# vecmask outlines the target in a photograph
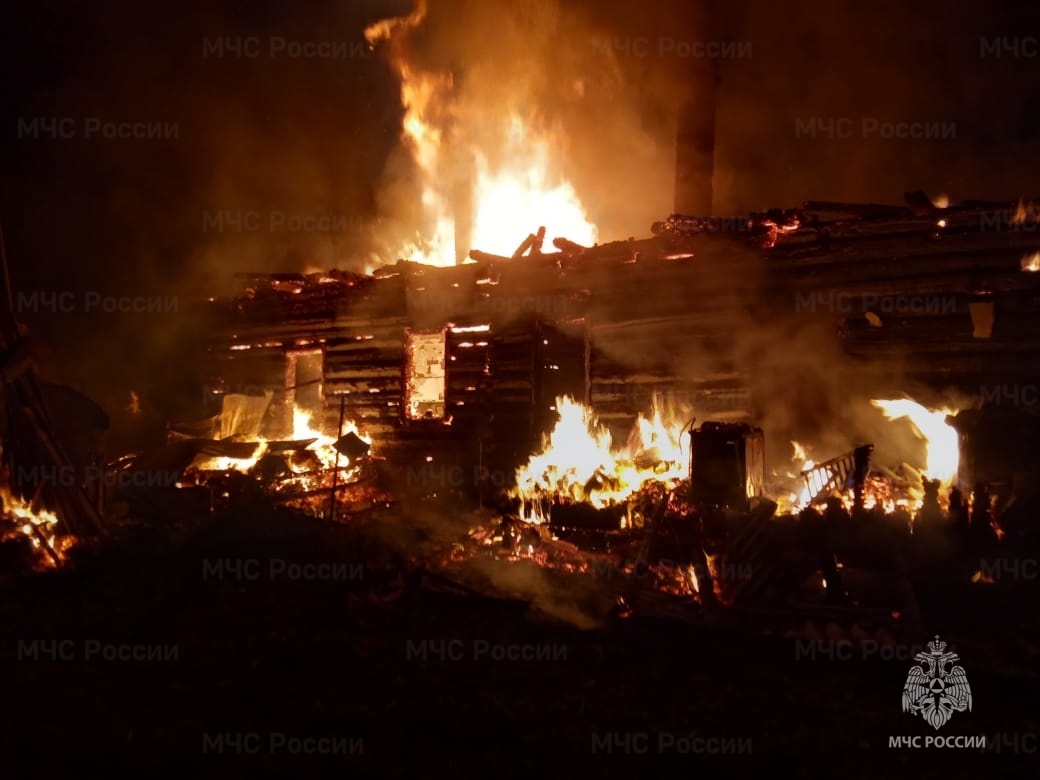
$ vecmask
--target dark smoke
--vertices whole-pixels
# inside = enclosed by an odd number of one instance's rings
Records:
[[[36,311],[23,313],[45,353],[44,367],[58,380],[74,383],[120,412],[132,387],[153,404],[192,364],[173,351],[176,334],[192,324],[191,302],[231,291],[229,281],[236,272],[300,271],[321,267],[360,268],[367,247],[364,226],[375,217],[375,185],[387,155],[397,142],[400,113],[393,77],[375,57],[299,58],[269,55],[270,40],[362,44],[364,26],[406,6],[387,2],[316,2],[303,7],[277,2],[187,4],[168,11],[119,0],[101,5],[35,3],[8,10],[7,78],[19,80],[4,120],[6,175],[2,215],[15,288],[21,291],[73,291],[80,302],[84,293],[176,298],[177,313],[161,315]],[[175,123],[176,138],[135,140],[84,138],[83,123],[87,117],[116,122]],[[69,117],[76,123],[73,138],[18,138],[18,119]],[[333,230],[290,230],[286,224],[270,229],[282,216],[335,218],[341,226]],[[256,57],[204,48],[221,41],[258,40]]]
[[[9,86],[4,123],[5,179],[0,207],[16,289],[178,296],[182,304],[179,316],[80,316],[28,311],[22,317],[43,341],[46,370],[57,380],[73,383],[117,410],[133,387],[154,405],[173,390],[190,365],[170,351],[191,297],[222,293],[233,272],[364,267],[381,224],[410,227],[418,211],[414,172],[399,146],[401,110],[398,83],[383,56],[324,59],[203,57],[203,41],[226,37],[312,41],[359,42],[369,23],[409,12],[409,2],[215,3],[178,5],[175,11],[118,0],[107,4],[21,3],[7,8],[3,51]],[[1039,29],[1035,3],[859,3],[816,0],[784,6],[753,0],[734,3],[543,1],[433,0],[429,20],[414,42],[416,56],[426,67],[456,72],[461,96],[490,108],[505,94],[528,108],[559,139],[554,151],[606,240],[642,235],[672,207],[676,116],[704,62],[658,55],[660,41],[750,43],[750,56],[720,59],[714,210],[724,214],[795,204],[807,198],[899,202],[902,192],[918,188],[959,198],[1034,195],[1039,101],[1035,57],[980,57],[980,38],[1027,36]],[[856,375],[839,369],[817,338],[782,326],[736,339],[723,354],[728,364],[753,359],[768,367],[766,389],[779,398],[805,397],[793,388],[814,388],[823,409],[839,415]],[[18,119],[35,117],[174,122],[180,128],[176,141],[18,139]],[[932,140],[796,138],[796,123],[814,118],[955,123],[955,138]],[[350,228],[333,232],[204,229],[204,215],[217,212],[343,217]],[[811,426],[786,400],[767,412],[767,419]],[[638,38],[646,39],[648,56],[632,56]],[[517,242],[536,226],[516,225]]]

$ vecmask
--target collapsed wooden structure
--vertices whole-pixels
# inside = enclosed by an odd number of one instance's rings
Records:
[[[286,431],[292,404],[317,412],[331,433],[341,410],[373,438],[379,454],[419,475],[426,464],[462,469],[463,484],[511,471],[530,454],[553,419],[554,398],[566,394],[589,402],[602,420],[625,428],[656,394],[681,399],[711,419],[751,420],[764,386],[756,364],[765,353],[832,347],[854,360],[866,383],[890,376],[895,362],[902,378],[978,396],[981,388],[1022,386],[1040,373],[1040,273],[1030,273],[1024,258],[1040,249],[1039,214],[1022,202],[970,202],[940,210],[918,193],[901,206],[807,202],[800,208],[729,219],[674,216],[652,227],[653,237],[582,247],[559,239],[553,252],[541,252],[542,233],[532,234],[511,258],[471,252],[471,263],[442,268],[402,262],[367,275],[338,271],[315,274],[249,275],[238,298],[212,302],[207,309],[217,326],[208,347],[210,385],[230,394],[258,387],[276,394],[268,425],[272,438]],[[790,343],[790,336],[811,324],[828,342]]]

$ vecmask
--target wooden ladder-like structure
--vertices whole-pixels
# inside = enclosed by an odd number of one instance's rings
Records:
[[[809,503],[814,505],[819,499],[828,497],[832,492],[852,487],[857,497],[857,504],[861,500],[863,484],[869,469],[869,459],[874,445],[866,444],[803,471],[802,476],[810,496]]]

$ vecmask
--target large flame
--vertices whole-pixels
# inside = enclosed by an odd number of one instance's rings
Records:
[[[589,408],[569,397],[555,399],[559,420],[551,433],[543,439],[542,451],[534,455],[517,471],[514,495],[524,502],[525,519],[535,522],[546,520],[541,502],[545,499],[557,499],[585,502],[600,509],[624,501],[651,480],[673,485],[686,476],[689,458],[682,448],[683,419],[673,415],[666,416],[655,400],[651,417],[640,415],[626,443],[616,446],[609,431],[601,425]]]
[[[427,0],[418,0],[415,10],[407,16],[380,21],[364,32],[370,45],[386,40],[390,45],[390,59],[401,80],[401,98],[404,109],[402,136],[421,178],[421,197],[426,226],[414,236],[405,239],[390,260],[401,259],[441,266],[455,265],[458,250],[475,249],[510,256],[528,233],[545,226],[547,242],[559,236],[587,246],[598,241],[598,230],[590,221],[572,185],[559,174],[559,161],[553,158],[555,133],[537,130],[518,111],[505,107],[489,123],[488,106],[470,107],[455,90],[452,74],[420,70],[410,62],[403,41],[426,18]],[[468,199],[473,205],[472,223],[466,246],[456,248],[456,216],[451,205],[458,200],[458,187],[468,189]]]
[[[440,157],[443,135],[441,127],[446,118],[436,116],[435,112],[448,106],[453,82],[450,74],[422,72],[412,67],[402,47],[396,45],[391,53],[391,61],[401,81],[401,98],[404,111],[402,134],[421,177],[423,210],[430,223],[425,235],[418,231],[415,237],[405,242],[398,252],[400,259],[437,265],[452,265],[456,262],[454,224],[441,182]],[[417,0],[416,8],[410,15],[383,20],[372,25],[364,32],[369,45],[385,40],[392,43],[421,23],[427,12],[427,0]]]
[[[926,443],[925,465],[919,472],[911,467],[907,475],[871,473],[865,481],[863,492],[863,505],[867,510],[880,506],[887,514],[901,508],[912,512],[921,508],[924,494],[920,477],[939,480],[941,488],[950,488],[957,474],[959,461],[957,433],[946,421],[947,416],[956,413],[951,409],[931,410],[910,399],[872,400],[871,404],[882,410],[889,420],[908,419],[916,435]],[[809,506],[813,497],[801,474],[814,468],[816,464],[809,456],[810,448],[792,440],[793,454],[791,461],[793,468],[787,471],[784,483],[792,487],[778,501],[780,514],[794,513]],[[845,491],[840,497],[846,509],[853,509],[853,497],[851,491]]]
[[[946,422],[946,417],[957,413],[953,409],[929,410],[920,404],[909,399],[873,400],[872,404],[882,410],[889,420],[908,418],[916,435],[926,442],[926,461],[923,472],[926,477],[939,480],[943,486],[949,486],[956,477],[959,464],[959,444],[956,430]]]
[[[548,138],[532,138],[525,123],[515,115],[508,124],[512,129],[505,140],[508,147],[505,157],[510,162],[494,170],[482,154],[477,155],[477,177],[474,198],[476,212],[470,246],[496,254],[510,255],[519,243],[516,231],[547,227],[547,240],[560,236],[583,245],[595,244],[598,238],[597,228],[590,223],[575,190],[569,182],[553,178],[551,174],[551,150]]]

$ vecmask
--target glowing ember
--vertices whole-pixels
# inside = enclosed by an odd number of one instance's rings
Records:
[[[527,526],[521,534],[510,524],[499,523],[491,526],[480,525],[470,530],[464,542],[454,544],[444,552],[441,562],[445,567],[464,562],[476,556],[483,558],[490,557],[507,564],[531,564],[572,575],[589,575],[595,577],[612,577],[636,579],[661,592],[684,598],[695,597],[699,594],[697,578],[692,566],[685,566],[665,561],[655,562],[639,559],[620,559],[606,554],[580,550],[572,544],[558,542],[546,529]]]
[[[970,583],[983,584],[995,584],[996,580],[991,575],[986,573],[979,569],[973,573],[970,579]]]
[[[647,418],[640,414],[626,444],[615,446],[608,430],[600,425],[589,408],[568,397],[556,398],[556,409],[560,418],[552,432],[543,439],[543,449],[517,471],[514,496],[523,500],[525,519],[538,523],[545,521],[540,499],[555,498],[588,503],[597,508],[602,508],[624,501],[651,480],[673,486],[686,476],[688,468],[688,452],[684,454],[681,441],[685,420],[677,417],[666,421],[655,400],[652,416]]]
[[[698,579],[696,575],[695,567],[693,565],[689,565],[686,569],[689,584],[693,593],[700,593],[700,587]]]
[[[957,431],[946,423],[946,416],[956,414],[955,410],[947,409],[932,411],[909,399],[898,400],[873,400],[872,404],[882,410],[889,420],[908,418],[916,435],[925,441],[927,450],[926,461],[923,473],[926,477],[939,480],[945,486],[949,486],[957,475],[959,460],[959,452]]]
[[[1028,272],[1035,272],[1040,271],[1040,251],[1022,257],[1020,270]]]
[[[536,132],[514,111],[504,106],[500,114],[501,124],[488,121],[487,105],[467,107],[464,96],[455,90],[452,74],[419,70],[409,60],[405,42],[409,33],[420,25],[427,15],[426,0],[418,0],[415,10],[408,16],[380,21],[367,29],[365,35],[370,46],[386,40],[391,61],[401,79],[401,97],[404,110],[402,137],[419,172],[425,229],[402,243],[393,258],[441,266],[455,265],[458,250],[476,249],[510,256],[527,233],[546,226],[548,241],[562,236],[585,245],[595,244],[598,236],[572,186],[559,175],[558,161],[554,160],[550,132]],[[457,199],[458,170],[474,170],[470,196],[475,210],[467,247],[456,247],[456,219],[450,204]],[[501,127],[500,133],[489,133],[487,127]]]
[[[1028,202],[1021,198],[1011,219],[1011,223],[1017,225],[1040,221],[1040,211],[1035,204]]]

